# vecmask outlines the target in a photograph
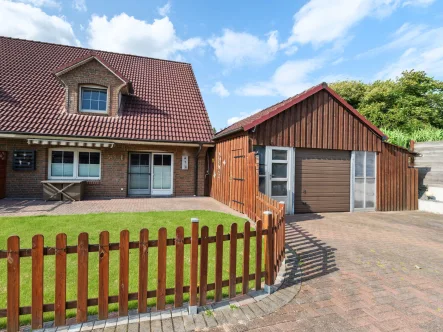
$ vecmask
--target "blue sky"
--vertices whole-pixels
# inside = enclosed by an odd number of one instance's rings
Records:
[[[192,64],[213,126],[220,129],[241,118],[300,92],[323,81],[330,82],[346,79],[356,79],[370,82],[379,79],[394,78],[404,70],[411,69],[424,70],[436,78],[443,79],[443,0],[333,0],[287,1],[252,1],[154,0],[150,1],[58,0],[28,0],[12,1],[0,0],[0,35],[66,44],[188,62]]]

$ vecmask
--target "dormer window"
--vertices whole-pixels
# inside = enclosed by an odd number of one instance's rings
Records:
[[[92,87],[81,87],[81,96],[80,101],[81,99],[80,111],[85,112],[103,113],[107,113],[107,89],[98,88]]]

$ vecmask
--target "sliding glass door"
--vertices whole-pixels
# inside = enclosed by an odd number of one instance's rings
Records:
[[[136,153],[130,153],[129,158],[128,181],[128,194],[133,196],[140,195],[148,196],[149,195],[173,195],[173,153]]]
[[[151,195],[151,164],[150,160],[151,158],[151,153],[130,153],[129,160],[128,185],[128,191],[129,195]]]

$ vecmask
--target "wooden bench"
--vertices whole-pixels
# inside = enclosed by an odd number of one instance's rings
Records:
[[[79,201],[83,199],[85,182],[87,182],[83,180],[46,180],[41,182],[43,185],[43,197],[45,201],[52,200],[64,200]]]

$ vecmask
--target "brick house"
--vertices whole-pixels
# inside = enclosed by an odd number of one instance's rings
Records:
[[[3,163],[6,174],[0,174],[1,189],[0,196],[15,198],[42,198],[42,180],[84,181],[85,197],[170,196],[205,195],[207,149],[212,146],[212,127],[190,64],[46,43],[0,37],[1,78],[0,83],[0,151],[6,158]]]

